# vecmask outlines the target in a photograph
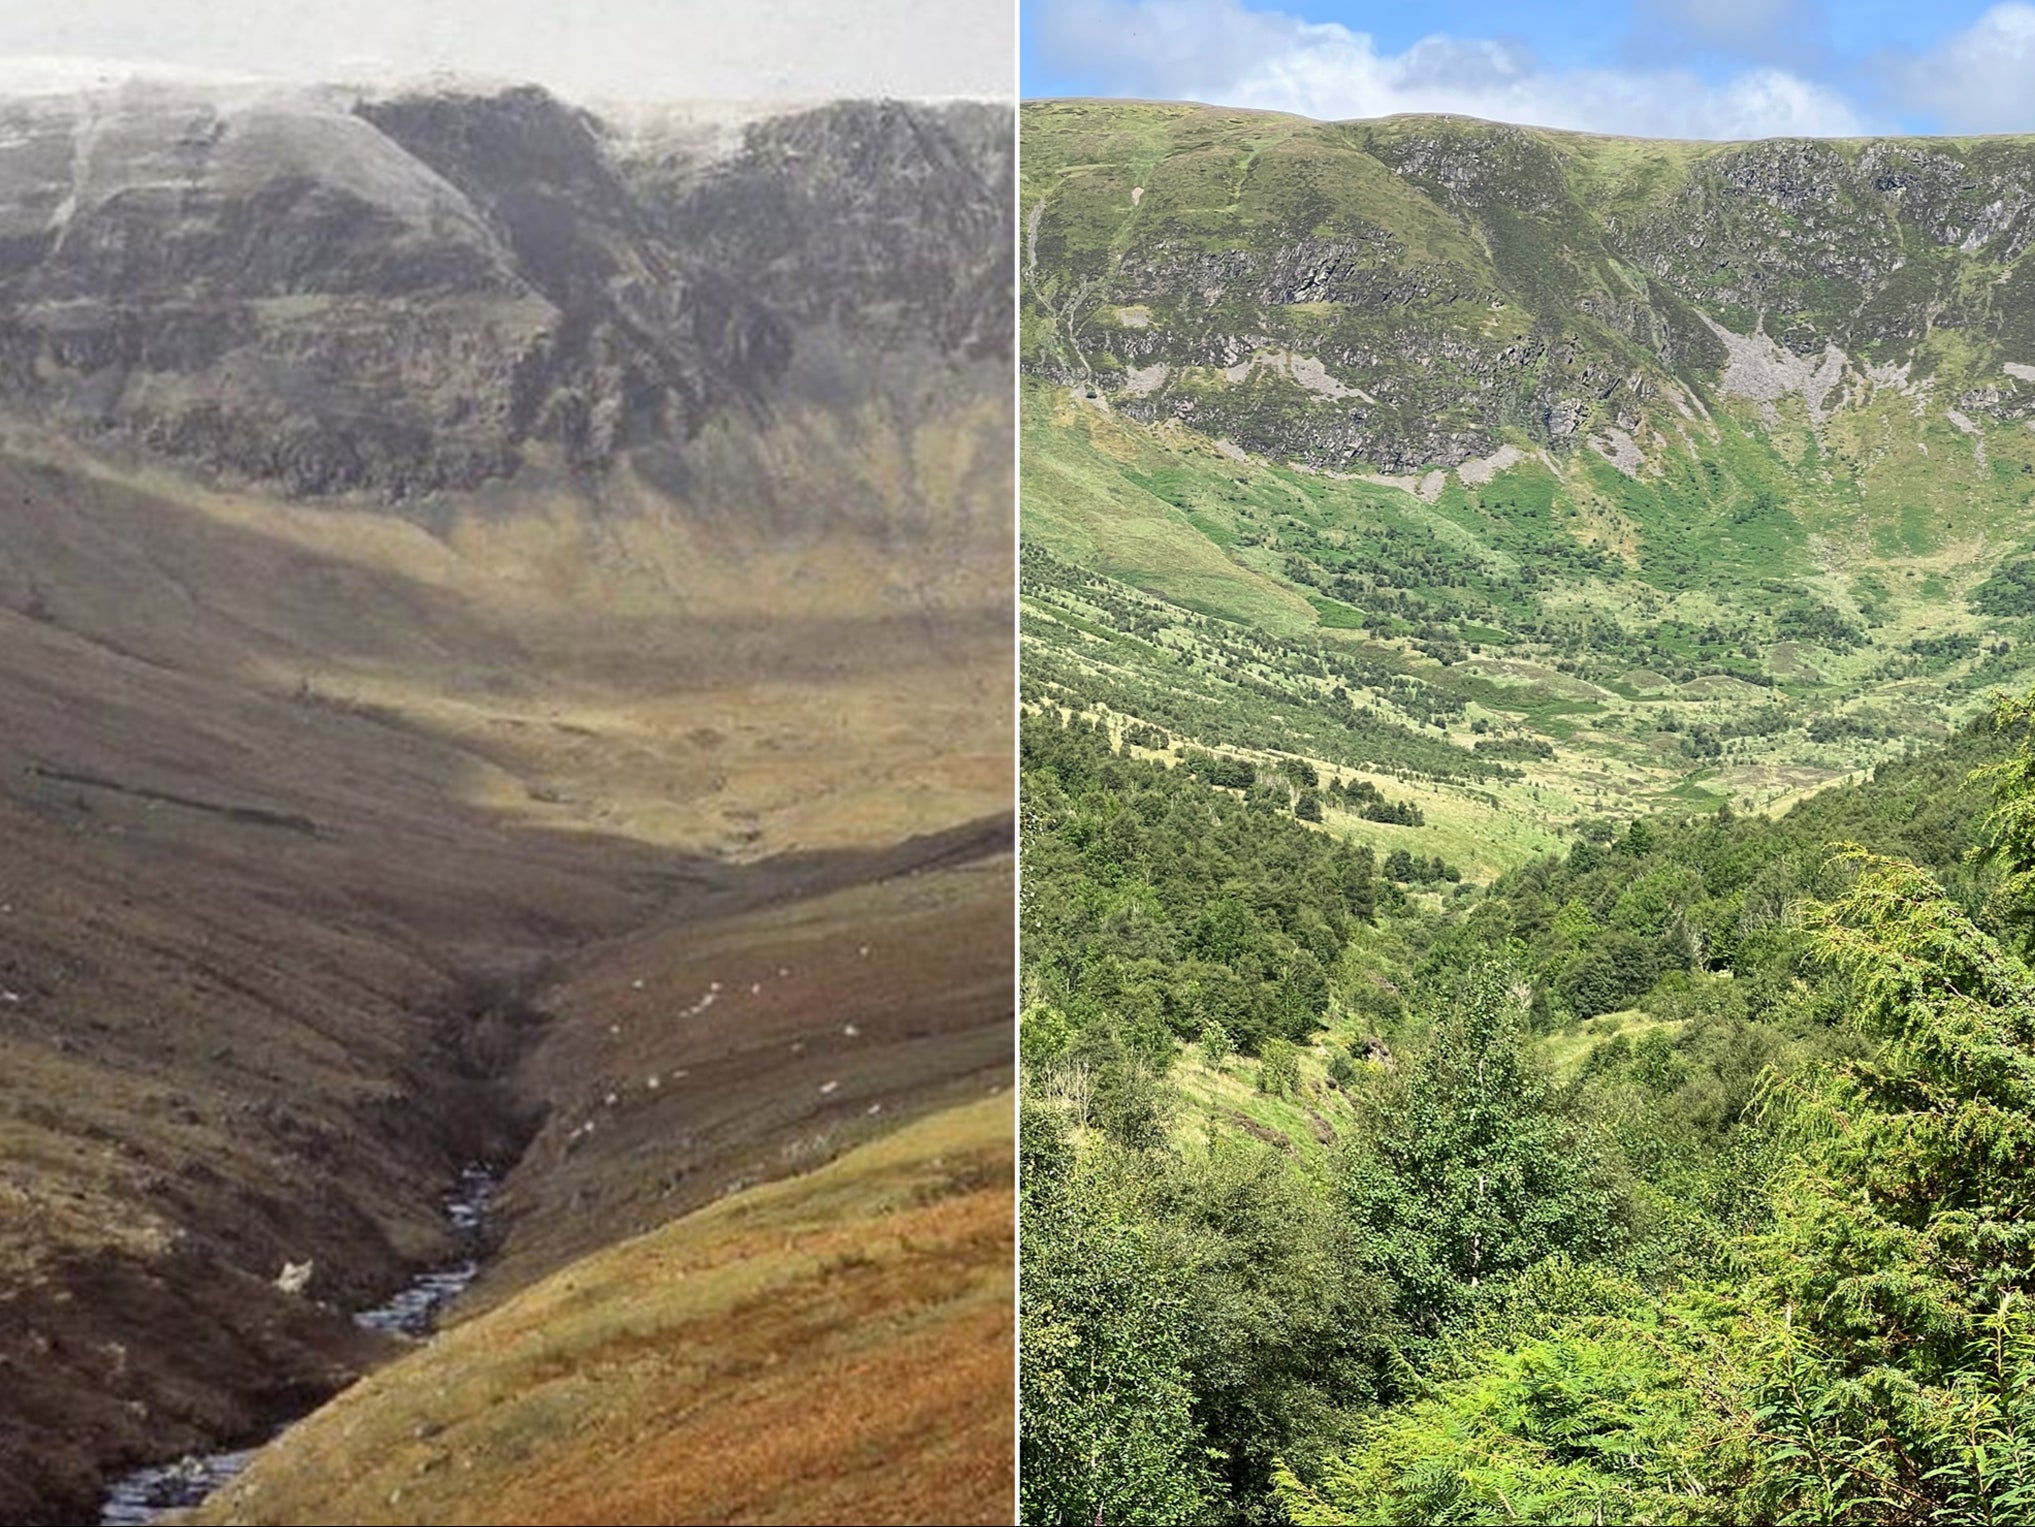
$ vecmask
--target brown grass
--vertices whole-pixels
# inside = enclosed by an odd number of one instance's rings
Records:
[[[1007,1098],[945,1111],[806,1176],[754,1190],[575,1264],[366,1380],[292,1430],[196,1517],[203,1522],[1002,1522],[1012,1520],[1013,1127]]]
[[[678,1213],[729,1184],[814,1165],[866,1130],[983,1090],[997,999],[1007,1082],[1009,958],[988,947],[980,971],[861,1014],[852,1048],[809,951],[744,950],[772,979],[761,1012],[777,1049],[645,1009],[620,1044],[602,1047],[616,1016],[548,986],[646,948],[644,1002],[667,996],[657,936],[882,875],[891,838],[1009,809],[1007,534],[983,520],[952,546],[881,534],[803,500],[792,529],[635,491],[515,486],[408,518],[356,504],[285,504],[15,436],[0,425],[0,1522],[84,1521],[111,1471],[262,1436],[376,1356],[344,1316],[451,1251],[436,1196],[466,1159],[512,1160],[536,1119],[630,1083],[637,1092],[568,1163],[594,1185],[593,1210],[526,1169],[507,1192],[519,1281]],[[548,1012],[598,1076],[518,1064],[545,1031]],[[688,1126],[672,1071],[687,1069],[723,1112]],[[1008,927],[1008,862],[997,885],[967,917]],[[282,1262],[311,1260],[309,1301],[270,1286]],[[890,930],[863,920],[841,936],[893,953]],[[654,1065],[665,1073],[658,1110],[640,1094]]]
[[[489,1301],[579,1257],[702,1206],[733,1188],[803,1173],[909,1118],[981,1095],[1011,1082],[1012,862],[1003,855],[649,932],[598,947],[570,965],[544,996],[551,1022],[523,1069],[523,1090],[549,1107],[545,1124],[510,1178],[502,1200],[507,1236],[477,1295]],[[722,988],[712,1009],[690,1012],[714,981]]]

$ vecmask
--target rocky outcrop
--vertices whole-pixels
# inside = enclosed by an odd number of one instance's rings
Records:
[[[685,195],[661,194],[655,169],[639,177],[671,240],[705,267],[740,273],[749,291],[800,326],[831,322],[878,346],[908,345],[979,356],[1008,357],[1012,324],[1011,228],[1013,185],[1009,111],[968,102],[932,107],[884,101],[845,103],[759,122],[747,131],[742,152]]]
[[[1509,432],[1561,453],[1595,446],[1623,469],[1718,402],[1745,397],[1768,422],[1785,405],[1814,429],[1891,381],[1911,397],[1926,382],[1981,426],[2035,413],[2035,389],[2010,368],[2035,359],[2035,139],[1636,143],[1436,117],[1327,124],[1193,108],[1054,102],[1026,108],[1026,370],[1082,389],[1137,419],[1173,419],[1276,460],[1407,473],[1484,456]],[[1323,369],[1313,386],[1248,360],[1271,352],[1312,357]],[[1113,130],[1116,113],[1142,114],[1137,134]],[[1930,334],[1958,330],[1957,344],[1927,348]]]
[[[432,90],[360,99],[333,91],[133,84],[89,93],[0,101],[0,408],[76,433],[301,495],[363,493],[395,501],[512,476],[533,463],[597,474],[635,447],[685,442],[718,410],[767,402],[807,331],[822,325],[879,348],[911,339],[932,361],[992,353],[1009,332],[1010,152],[1006,109],[851,102],[754,122],[729,154],[622,131],[531,86],[490,92]]]

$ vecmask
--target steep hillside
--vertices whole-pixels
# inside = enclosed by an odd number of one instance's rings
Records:
[[[266,1522],[1009,1521],[1012,1428],[1012,1138],[1008,1095],[940,1113],[795,1181],[743,1194],[571,1265],[379,1373],[286,1435],[195,1517],[201,1522]]]
[[[0,1520],[82,1520],[117,1469],[262,1437],[389,1353],[347,1317],[458,1250],[439,1200],[465,1164],[485,1160],[506,1178],[493,1231],[506,1291],[743,1184],[796,1171],[1008,1076],[1010,389],[994,349],[996,271],[1008,273],[1010,160],[996,108],[847,102],[705,135],[614,125],[532,89],[385,93],[137,85],[0,101],[0,1100]],[[770,987],[752,1006],[694,1007],[708,958]],[[908,257],[917,308],[873,277]],[[310,1265],[301,1293],[276,1286],[284,1265]],[[564,1137],[595,1113],[613,1131]]]
[[[1007,287],[1007,145],[989,146],[968,109],[853,102],[754,123],[732,155],[704,163],[652,135],[631,139],[531,86],[492,93],[418,92],[363,98],[336,91],[134,83],[114,90],[0,102],[0,291],[7,307],[0,386],[39,417],[305,494],[362,489],[393,498],[507,477],[531,462],[599,469],[630,448],[682,443],[721,405],[767,402],[815,318],[834,317],[935,358],[995,345],[996,288]]]
[[[1046,695],[1238,745],[1419,781],[1468,833],[1525,820],[1543,845],[1580,811],[1781,802],[1950,728],[2026,668],[2035,372],[2027,248],[2035,233],[2035,140],[1645,143],[1427,117],[1338,124],[1190,106],[1041,101],[1023,111],[1021,364],[1026,375],[1027,672]]]

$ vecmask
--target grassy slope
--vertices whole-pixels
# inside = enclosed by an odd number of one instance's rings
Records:
[[[448,512],[442,535],[392,515],[221,490],[40,440],[0,458],[0,970],[0,1372],[0,1514],[5,1521],[82,1520],[113,1470],[261,1437],[382,1355],[343,1316],[452,1254],[436,1195],[466,1160],[513,1160],[534,1118],[559,1102],[588,1107],[579,1074],[508,1075],[535,1038],[546,979],[589,944],[584,971],[622,934],[670,928],[867,879],[897,838],[1009,809],[1008,685],[1007,535],[977,521],[946,526],[930,561],[955,574],[933,596],[916,588],[910,527],[771,543],[619,482],[609,505],[513,487]],[[839,1114],[861,1133],[981,1090],[985,1053],[1009,1065],[1008,964],[991,955],[976,991],[957,980],[889,1004],[827,1098],[780,1054],[716,1087],[723,1132],[643,1131],[627,1167],[630,1194],[689,1171],[711,1187],[809,1164]],[[967,879],[969,916],[1008,928],[1008,864],[911,881],[925,899]],[[661,1222],[698,1199],[583,1215],[559,1193],[556,1212],[579,1233]],[[679,1064],[720,1063],[737,1046],[713,1023],[687,1025]],[[532,1241],[555,1200],[533,1169],[521,1177]],[[315,1265],[311,1303],[270,1286],[286,1260]],[[559,1024],[607,1034],[607,1016],[562,1009]],[[758,923],[757,964],[791,911]],[[916,464],[929,493],[963,477]],[[810,1026],[838,1030],[817,993]]]
[[[940,1113],[802,1178],[751,1190],[655,1232],[585,1258],[374,1375],[289,1432],[235,1485],[197,1514],[200,1522],[1008,1521],[1011,1516],[1013,1209],[1010,1101],[1001,1096]]]
[[[1938,172],[1983,178],[2027,158],[2026,141],[1877,145],[1880,170],[1911,182],[1902,211],[1888,214],[1856,179],[1865,145],[1818,146],[1794,177],[1823,198],[1808,208],[1770,164],[1790,147],[1649,144],[1422,118],[1342,125],[1182,106],[1056,102],[1025,111],[1024,197],[1035,233],[1025,289],[1024,536],[1052,556],[1027,568],[1024,644],[1034,698],[1108,709],[1221,745],[1301,753],[1323,764],[1442,775],[1431,746],[1506,739],[1550,745],[1556,757],[1514,759],[1524,778],[1428,785],[1426,849],[1517,863],[1580,813],[1782,804],[1951,728],[2035,658],[2029,620],[1975,610],[1968,596],[2027,540],[2035,437],[2019,420],[2026,388],[2002,366],[2022,355],[2019,234],[1959,250],[1943,242],[1964,216]],[[1836,334],[1852,359],[1832,413],[1818,421],[1799,390],[1767,403],[1722,393],[1722,351],[1698,311],[1742,332]],[[1362,457],[1323,471],[1319,451],[1352,412],[1416,444],[1427,419],[1443,419],[1477,450],[1512,446],[1509,469],[1384,482]],[[1352,734],[1328,706],[1319,654],[1357,660],[1372,679],[1352,700],[1403,736]],[[1694,217],[1721,248],[1764,249],[1763,272],[1706,284],[1674,226]],[[1216,360],[1315,353],[1369,401],[1319,396],[1276,363],[1225,373]],[[1294,249],[1343,283],[1340,301],[1264,302],[1295,282],[1280,262]],[[1584,440],[1621,424],[1644,450],[1629,476]],[[1820,274],[1848,247],[1885,277],[1873,292]],[[1557,395],[1589,400],[1580,429],[1553,441],[1543,412]],[[1868,362],[1906,367],[1901,380],[1867,380]],[[1601,321],[1619,303],[1642,339]],[[1404,829],[1357,828],[1387,851]],[[1707,754],[1684,746],[1702,729],[1720,744]],[[1649,286],[1638,261],[1670,274]]]
[[[1299,1085],[1291,1095],[1268,1094],[1257,1085],[1258,1062],[1233,1056],[1214,1068],[1192,1051],[1184,1052],[1168,1075],[1181,1105],[1171,1125],[1175,1140],[1190,1147],[1239,1131],[1316,1166],[1323,1165],[1336,1142],[1348,1136],[1358,1123],[1348,1096],[1327,1080],[1325,1062],[1318,1051],[1309,1048],[1299,1055]]]
[[[745,1187],[807,1170],[910,1118],[1009,1083],[1011,1070],[1012,862],[1007,852],[944,867],[923,846],[885,878],[855,882],[837,890],[655,930],[601,947],[571,965],[545,995],[551,1024],[522,1067],[525,1091],[549,1105],[544,1123],[505,1185],[506,1238],[476,1294],[490,1299],[601,1247]],[[718,1001],[703,1012],[697,1004],[719,983]]]

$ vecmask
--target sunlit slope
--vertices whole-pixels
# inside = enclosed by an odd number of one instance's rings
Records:
[[[1007,1094],[940,1113],[800,1179],[750,1190],[655,1232],[585,1258],[369,1378],[293,1429],[196,1517],[203,1522],[998,1522],[1011,1520],[1012,1123]]]
[[[1595,138],[1428,116],[1341,124],[1181,105],[1045,101],[1024,110],[1023,391],[1026,659],[1035,699],[1152,722],[1205,744],[1261,750],[1493,796],[1483,825],[1470,798],[1442,804],[1474,831],[1671,806],[1777,806],[1951,729],[2035,661],[2030,502],[2035,485],[2035,206],[2020,190],[2035,148],[2028,139],[1688,144]]]

